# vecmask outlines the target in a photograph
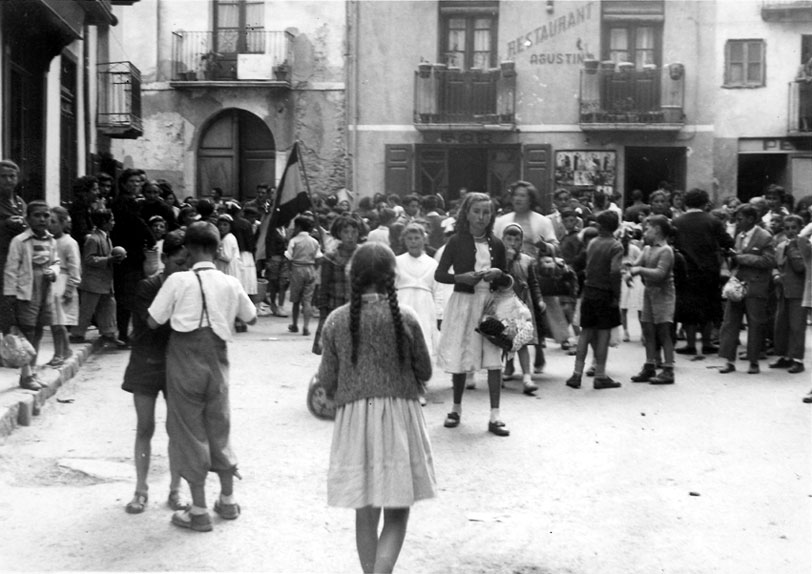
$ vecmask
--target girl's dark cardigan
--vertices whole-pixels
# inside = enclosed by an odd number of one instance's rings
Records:
[[[469,233],[459,233],[452,236],[446,245],[440,261],[435,273],[435,280],[440,283],[449,284],[454,284],[454,292],[474,293],[474,286],[461,283],[455,283],[454,275],[474,271],[476,256],[475,238]],[[494,288],[508,284],[506,254],[503,243],[491,234],[488,239],[492,267],[498,268],[503,271],[503,276],[490,284]],[[454,274],[450,273],[448,269],[453,266]]]

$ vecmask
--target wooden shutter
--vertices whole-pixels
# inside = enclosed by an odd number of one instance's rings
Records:
[[[385,194],[395,193],[402,196],[411,193],[413,189],[413,145],[409,144],[385,144]]]
[[[522,151],[522,179],[531,183],[539,190],[541,202],[541,209],[542,213],[547,214],[552,211],[551,187],[550,182],[551,178],[550,161],[552,149],[550,144],[533,144],[531,145],[524,145]]]

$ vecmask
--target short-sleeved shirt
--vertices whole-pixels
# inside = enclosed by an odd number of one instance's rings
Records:
[[[167,278],[148,311],[151,317],[160,325],[169,321],[173,331],[190,332],[202,327],[210,326],[216,335],[224,341],[232,341],[232,329],[236,316],[247,322],[255,319],[256,309],[237,278],[229,276],[217,270],[212,262],[197,262],[191,271],[173,273]],[[203,298],[201,294],[201,282],[206,304],[206,313],[203,309]]]

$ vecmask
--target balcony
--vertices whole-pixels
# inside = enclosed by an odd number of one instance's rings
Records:
[[[580,97],[580,126],[583,131],[678,131],[684,127],[684,67],[680,64],[672,64],[662,69],[652,66],[634,70],[631,64],[626,65],[607,62],[592,66],[587,62],[581,72]]]
[[[788,115],[789,119],[788,135],[803,135],[809,137],[812,133],[812,77],[797,79],[789,83],[789,111]]]
[[[99,132],[112,138],[135,139],[143,135],[143,129],[141,107],[141,73],[131,62],[113,62],[98,64],[98,97],[97,128]]]
[[[173,31],[171,82],[173,87],[232,86],[276,86],[290,88],[293,62],[292,34],[288,32],[260,30],[243,30],[228,33]]]
[[[762,0],[761,9],[761,15],[763,20],[767,22],[812,22],[812,0]]]
[[[502,68],[484,70],[476,69],[465,71],[440,64],[424,64],[415,72],[415,94],[414,123],[417,130],[479,130],[510,131],[515,129],[515,93],[516,75],[511,63],[505,63]]]

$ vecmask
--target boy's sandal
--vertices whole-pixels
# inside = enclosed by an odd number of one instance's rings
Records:
[[[459,413],[453,412],[449,412],[444,422],[444,427],[449,428],[453,428],[457,427],[460,423],[460,417]]]
[[[213,508],[214,512],[224,519],[231,520],[238,518],[241,512],[240,505],[236,503],[232,504],[228,504],[222,503],[219,499],[215,501]]]
[[[167,503],[168,507],[175,511],[183,510],[187,510],[190,508],[190,504],[183,501],[179,491],[173,490],[169,492]]]
[[[192,514],[187,510],[174,512],[170,520],[172,524],[181,528],[189,529],[198,532],[207,532],[212,531],[213,527],[210,515],[207,512],[203,514]]]
[[[125,506],[125,511],[130,514],[137,514],[142,513],[145,509],[146,505],[148,501],[148,495],[144,492],[140,492],[136,491],[132,500]]]

